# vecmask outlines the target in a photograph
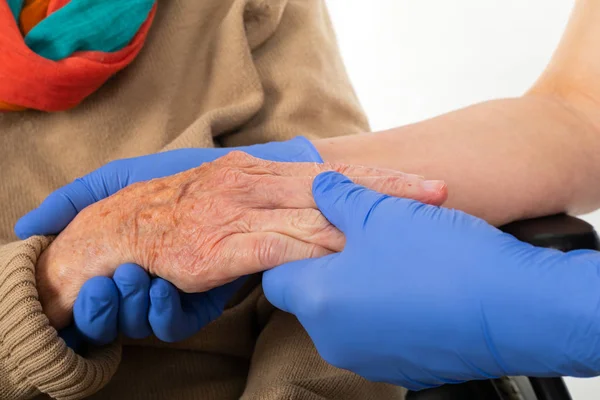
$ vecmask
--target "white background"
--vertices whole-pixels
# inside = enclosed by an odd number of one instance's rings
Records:
[[[566,24],[573,5],[572,0],[327,0],[347,69],[375,131],[414,122],[480,101],[503,97],[518,96],[531,85],[549,60]],[[568,383],[574,400],[600,400],[600,379],[569,379]],[[600,230],[600,211],[584,217]]]

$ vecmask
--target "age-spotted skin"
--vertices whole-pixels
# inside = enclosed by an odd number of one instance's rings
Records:
[[[345,237],[318,212],[311,190],[313,178],[323,171],[333,170],[343,173],[357,183],[390,195],[412,198],[433,204],[440,204],[446,199],[446,188],[442,184],[437,191],[425,191],[420,177],[386,170],[356,166],[303,163],[280,163],[264,161],[240,152],[233,152],[220,159],[172,176],[134,184],[83,210],[41,256],[37,266],[38,288],[42,304],[53,325],[58,328],[68,324],[73,303],[83,282],[94,276],[111,276],[119,265],[129,262],[139,264],[152,274],[168,280],[185,292],[206,291],[245,275],[265,270],[289,261],[326,255],[344,249]]]

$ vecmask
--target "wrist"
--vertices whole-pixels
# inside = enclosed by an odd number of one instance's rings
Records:
[[[69,278],[60,268],[56,268],[56,264],[52,262],[52,244],[40,256],[36,265],[35,274],[38,298],[44,313],[50,321],[50,325],[59,330],[69,325],[71,321],[71,317],[72,303],[69,307],[68,297],[71,292]]]
[[[40,303],[52,326],[58,330],[63,329],[71,323],[73,305],[83,284],[89,279],[96,276],[112,276],[121,258],[117,246],[105,246],[115,250],[109,252],[101,246],[99,248],[93,239],[79,243],[75,239],[74,232],[69,230],[70,225],[42,252],[36,264],[36,284]]]

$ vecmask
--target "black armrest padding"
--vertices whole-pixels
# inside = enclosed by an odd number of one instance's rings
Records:
[[[416,392],[411,391],[407,393],[406,400],[504,400],[504,398],[493,380],[486,380],[484,381],[473,381],[455,385],[446,385],[439,387],[422,391]]]
[[[580,219],[564,214],[557,215],[527,220],[519,221],[506,225],[500,228],[505,232],[511,234],[520,240],[541,247],[554,248],[559,250],[566,251],[578,249],[585,249],[600,250],[600,241],[598,236],[592,225]]]

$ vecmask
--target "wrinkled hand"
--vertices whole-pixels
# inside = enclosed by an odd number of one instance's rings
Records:
[[[113,161],[51,193],[40,206],[23,216],[15,225],[15,233],[21,240],[36,235],[54,235],[59,233],[86,207],[112,195],[131,184],[173,175],[196,167],[224,156],[235,150],[241,150],[255,157],[271,161],[288,162],[324,162],[310,141],[303,137],[299,136],[287,141],[253,145],[236,148],[185,148]]]
[[[315,200],[326,217],[346,235],[347,244],[343,252],[316,259],[296,261],[265,272],[263,279],[264,294],[276,306],[297,316],[325,360],[336,366],[353,371],[368,379],[388,382],[416,390],[448,383],[505,376],[596,376],[600,371],[600,310],[600,253],[589,251],[567,253],[528,245],[474,217],[461,212],[388,196],[368,190],[335,173],[318,175],[314,183]]]
[[[145,338],[153,333],[162,340],[171,342],[182,340],[194,334],[221,313],[231,296],[242,283],[242,279],[204,293],[183,294],[176,290],[171,283],[157,277],[151,278],[146,271],[133,264],[126,264],[116,269],[113,279],[106,277],[94,277],[85,283],[76,300],[73,314],[75,325],[60,333],[75,349],[79,343],[90,342],[97,344],[106,344],[115,340],[118,332],[132,338]],[[310,141],[301,136],[287,141],[253,145],[239,148],[193,148],[181,149],[114,161],[60,188],[49,195],[41,205],[21,218],[15,228],[15,233],[22,239],[35,235],[57,234],[65,228],[82,209],[117,192],[130,184],[175,174],[214,160],[236,150],[242,150],[252,156],[272,161],[295,162],[324,162]]]
[[[37,266],[38,287],[45,312],[55,326],[64,326],[68,321],[69,313],[78,291],[86,280],[94,276],[111,276],[119,264],[133,263],[143,266],[147,271],[168,280],[185,292],[202,292],[232,281],[241,276],[264,270],[288,261],[324,255],[342,250],[345,237],[316,210],[310,189],[314,176],[326,170],[334,170],[346,173],[360,183],[385,193],[410,197],[436,204],[445,200],[445,186],[440,185],[429,188],[418,177],[374,168],[305,163],[275,163],[257,159],[241,152],[234,152],[218,160],[176,175],[130,186],[107,198],[84,209],[41,256]]]

